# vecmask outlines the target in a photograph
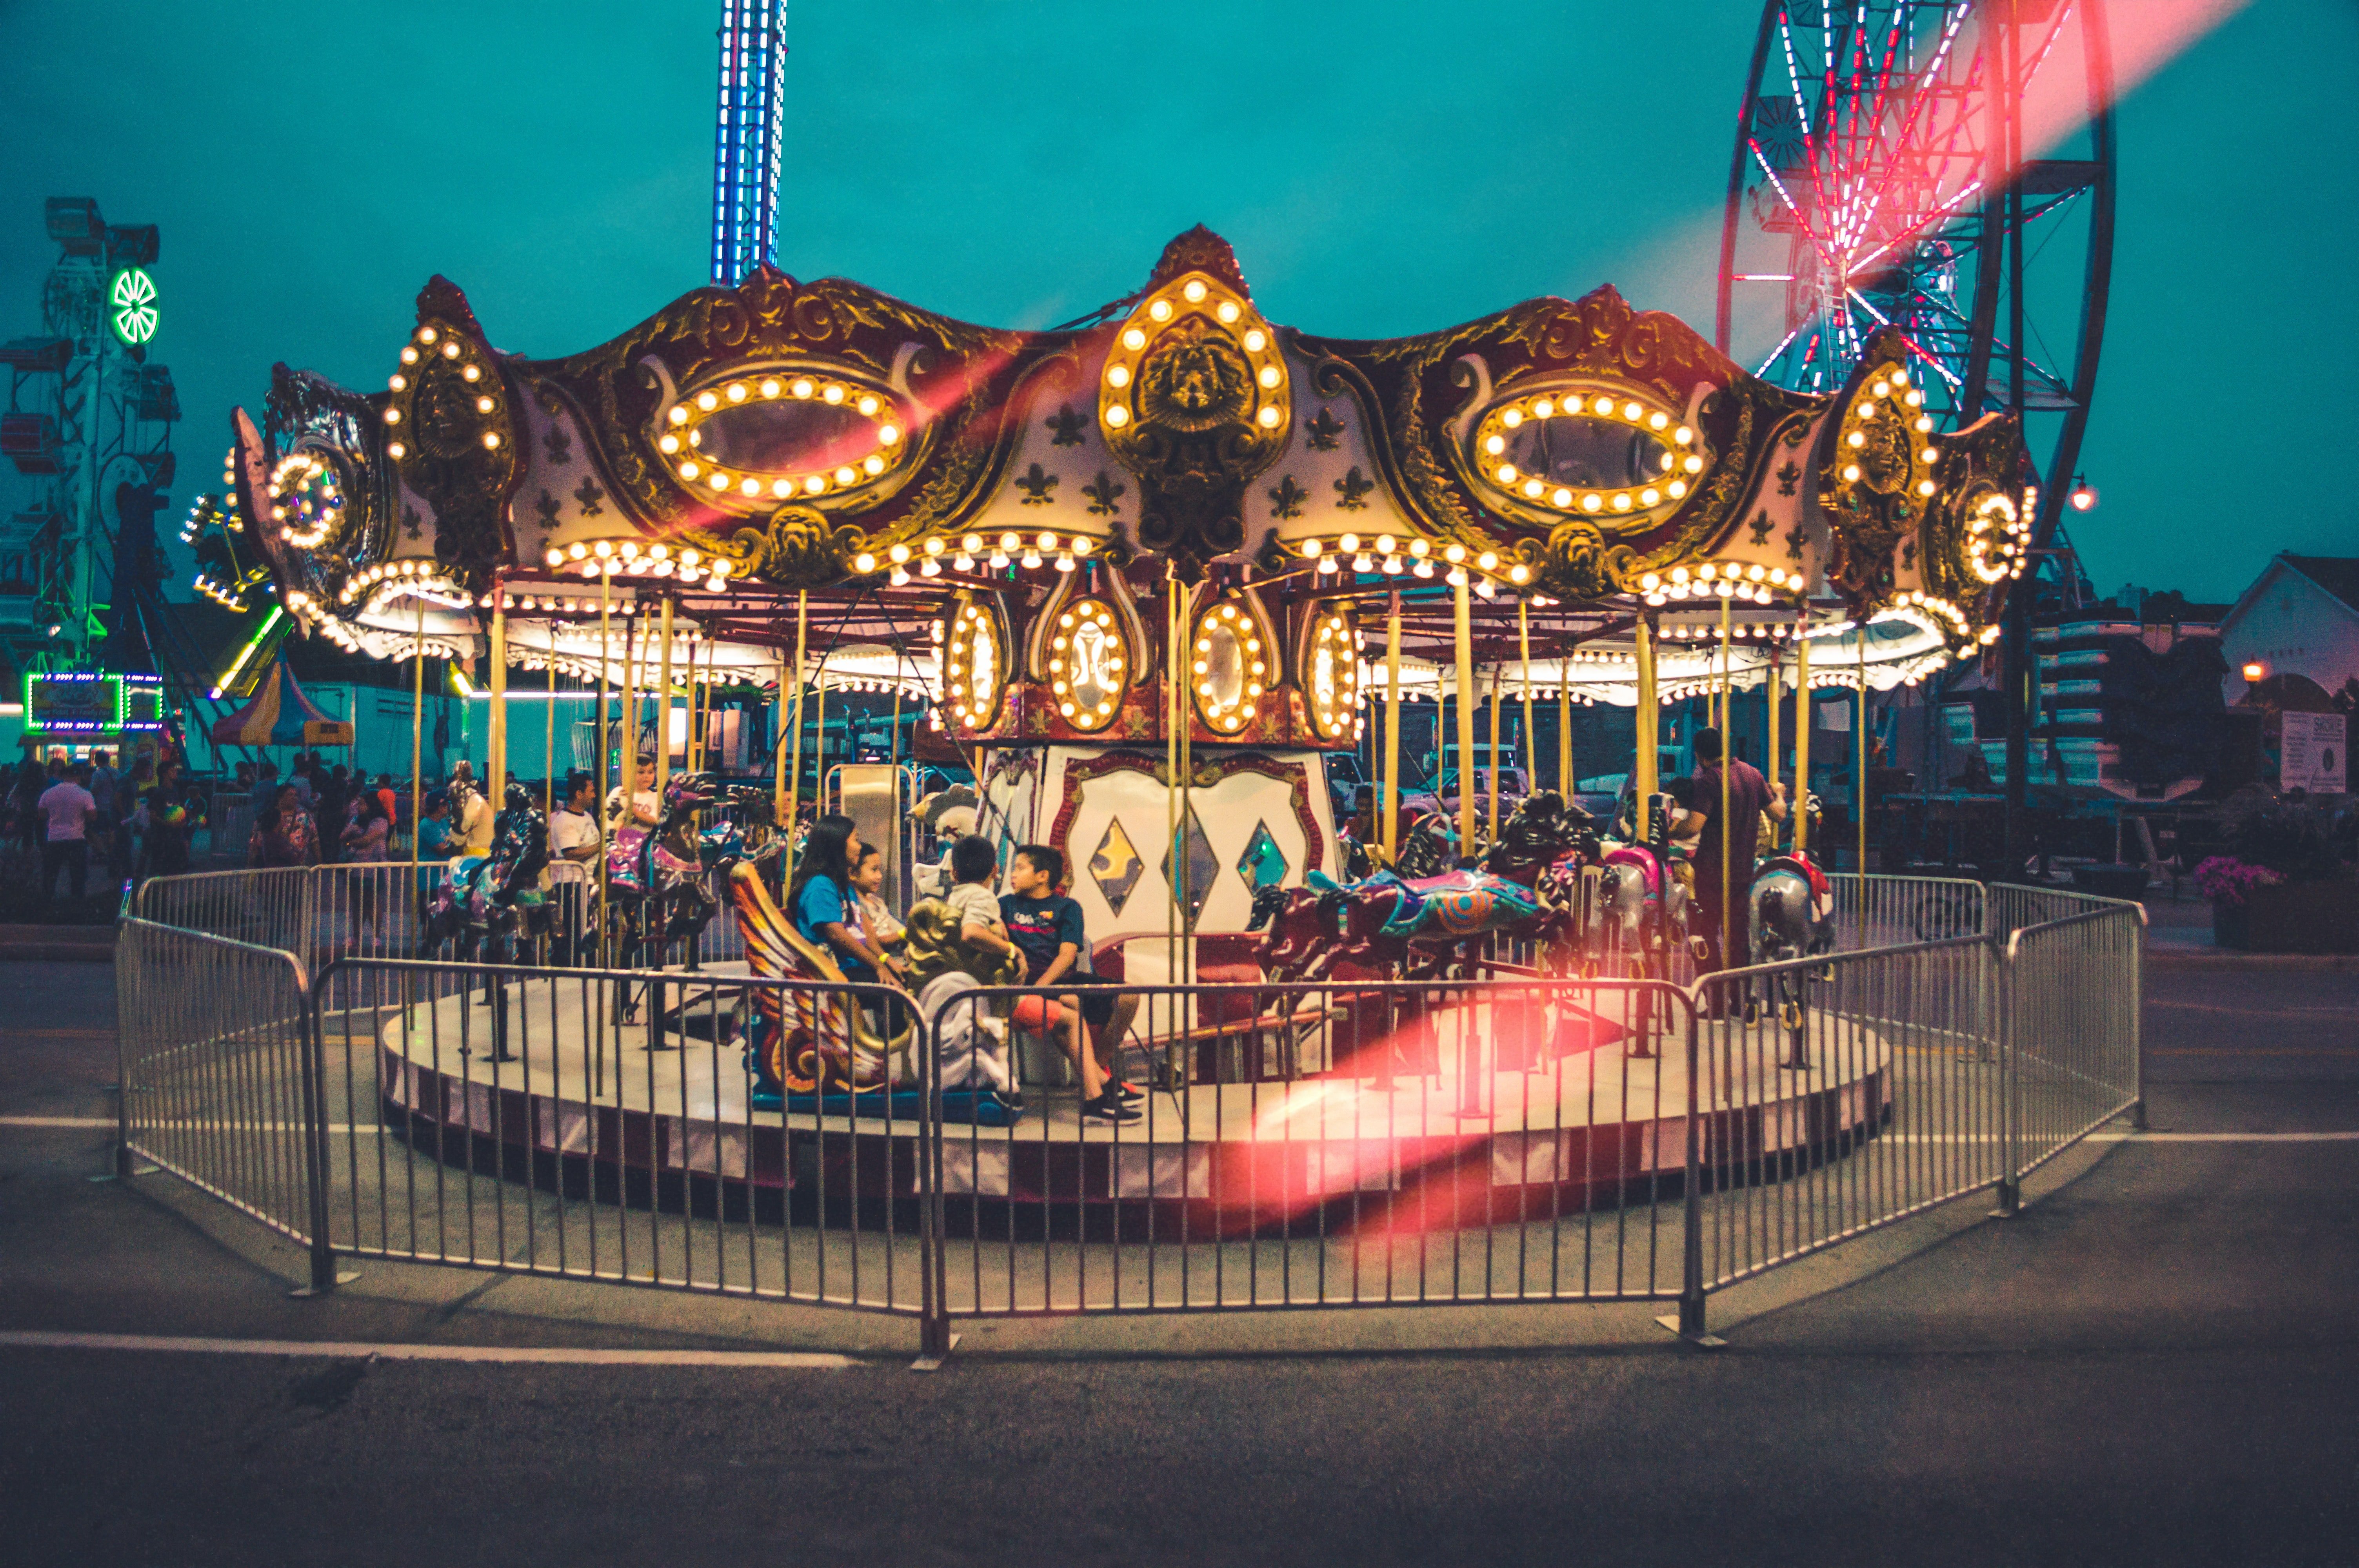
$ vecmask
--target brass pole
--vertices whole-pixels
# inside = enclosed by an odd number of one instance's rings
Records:
[[[1471,574],[1462,565],[1451,573],[1454,588],[1454,648],[1458,709],[1456,724],[1460,766],[1458,780],[1459,800],[1459,852],[1462,857],[1473,854],[1475,798],[1472,774],[1475,753],[1473,739],[1473,676],[1471,654]]]
[[[1493,667],[1490,701],[1489,781],[1486,833],[1489,841],[1496,841],[1500,829],[1499,811],[1500,793],[1500,742],[1501,739],[1503,666],[1495,663]]]
[[[601,572],[599,683],[595,735],[598,801],[594,815],[598,828],[599,912],[598,940],[602,966],[611,956],[606,950],[609,926],[608,909],[610,881],[606,800],[609,787],[609,745],[608,693],[612,679],[611,645],[611,579]]]
[[[1869,719],[1868,697],[1864,677],[1864,644],[1860,647],[1860,661],[1854,718],[1857,730],[1855,773],[1855,806],[1857,855],[1856,869],[1861,879],[1861,898],[1858,905],[1860,927],[1864,945],[1865,899],[1868,791],[1867,769],[1869,751],[1866,727]]]
[[[815,717],[813,744],[815,762],[815,812],[825,815],[828,806],[827,752],[825,729],[826,687],[824,682],[824,665],[828,654],[823,651],[812,678]]]
[[[665,796],[671,773],[670,719],[672,711],[674,665],[675,603],[671,595],[666,595],[661,601],[658,633],[660,648],[656,730],[656,764],[654,788],[659,801]]]
[[[1784,761],[1782,747],[1778,658],[1774,643],[1768,649],[1765,673],[1767,709],[1767,767],[1765,774],[1767,783],[1775,786],[1784,777]],[[1778,829],[1772,822],[1770,847],[1773,850],[1777,848]]]
[[[1180,971],[1180,917],[1181,884],[1186,874],[1180,834],[1179,801],[1180,771],[1180,741],[1184,650],[1180,638],[1180,584],[1168,564],[1165,581],[1166,634],[1164,682],[1167,762],[1167,862],[1171,871],[1167,879],[1167,981],[1178,984]]]
[[[410,852],[413,862],[419,859],[419,828],[422,806],[422,725],[425,650],[424,645],[425,603],[421,598],[417,602],[417,636],[414,663],[413,737]]]
[[[1571,649],[1567,648],[1561,655],[1559,702],[1559,789],[1569,804],[1578,791],[1578,780],[1575,773],[1571,727],[1571,708],[1570,689]]]
[[[1658,689],[1654,617],[1642,616],[1634,628],[1636,675],[1636,752],[1632,779],[1636,803],[1634,824],[1640,842],[1651,840],[1652,799],[1658,786]]]
[[[492,595],[494,600],[490,628],[490,716],[487,737],[487,797],[495,812],[504,806],[507,764],[507,646],[506,616],[499,585],[495,580]]]
[[[1532,755],[1534,740],[1528,612],[1528,600],[1518,600],[1518,616],[1520,674],[1522,684],[1522,755],[1537,775],[1536,760]]]
[[[794,848],[793,830],[799,806],[799,780],[802,747],[802,724],[803,686],[807,654],[808,612],[808,590],[799,590],[796,654],[793,675],[793,705],[791,762],[785,795],[785,811],[780,827],[788,837],[782,861],[782,885],[792,886],[794,868]],[[781,692],[781,714],[784,719],[786,709],[785,692]]]
[[[1400,764],[1403,711],[1400,686],[1401,601],[1397,589],[1390,593],[1388,608],[1386,661],[1388,700],[1387,741],[1384,778],[1384,808],[1382,823],[1382,841],[1388,865],[1397,858],[1399,806],[1398,770]]]
[[[1809,825],[1807,806],[1810,796],[1810,750],[1814,719],[1810,698],[1811,682],[1808,637],[1809,610],[1806,601],[1800,608],[1797,622],[1795,652],[1795,741],[1793,824],[1792,845],[1797,853],[1807,851]]]
[[[554,752],[555,709],[558,674],[554,663],[554,639],[552,634],[549,661],[545,669],[546,699],[545,703],[544,816],[553,815],[554,806],[555,755]]]
[[[624,815],[626,820],[636,791],[637,774],[636,761],[636,731],[640,723],[637,704],[637,644],[636,637],[636,617],[625,614],[624,657],[617,694],[616,714],[624,733],[622,743],[616,750],[617,782],[625,802]],[[602,595],[610,592],[610,582],[602,575]]]
[[[1729,968],[1734,903],[1733,871],[1732,773],[1734,764],[1733,727],[1729,722],[1731,689],[1731,598],[1721,599],[1719,693],[1721,750],[1719,820],[1721,830],[1720,932],[1716,951],[1722,968]]]

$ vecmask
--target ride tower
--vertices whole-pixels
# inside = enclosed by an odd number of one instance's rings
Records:
[[[717,286],[734,287],[760,265],[775,265],[777,187],[782,140],[785,0],[722,0],[711,280]]]
[[[46,229],[60,253],[42,288],[42,333],[0,344],[0,362],[9,373],[9,402],[0,420],[0,451],[31,484],[30,492],[0,524],[0,641],[17,672],[92,669],[100,644],[128,623],[136,638],[141,619],[127,612],[144,587],[153,587],[160,564],[153,522],[176,475],[169,435],[181,412],[169,368],[147,357],[160,319],[151,267],[160,243],[156,225],[109,226],[92,198],[51,198],[46,204]]]

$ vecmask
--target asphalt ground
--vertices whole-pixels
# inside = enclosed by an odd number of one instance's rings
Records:
[[[2146,1000],[2152,1138],[2111,1130],[2038,1173],[2020,1217],[1989,1221],[1985,1199],[1962,1199],[1712,1298],[1713,1353],[1670,1340],[1642,1306],[1456,1309],[974,1324],[942,1372],[908,1371],[915,1335],[904,1320],[379,1262],[329,1300],[288,1300],[305,1272],[299,1250],[167,1175],[93,1184],[110,1164],[112,994],[104,967],[0,965],[0,1563],[732,1562],[759,1552],[790,1563],[2348,1563],[2359,1560],[2359,1140],[2250,1136],[2359,1132],[2359,974],[2153,965]],[[27,1331],[435,1347],[526,1358],[484,1361],[11,1344]],[[650,1353],[821,1352],[810,1365],[647,1364]],[[534,1358],[549,1346],[609,1354],[590,1365]]]

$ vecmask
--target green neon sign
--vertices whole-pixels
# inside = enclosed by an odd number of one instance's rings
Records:
[[[153,339],[158,324],[158,292],[151,277],[141,268],[134,266],[122,269],[114,276],[109,293],[112,329],[121,343],[136,348]]]

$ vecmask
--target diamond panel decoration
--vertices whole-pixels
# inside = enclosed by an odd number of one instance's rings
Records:
[[[1111,909],[1118,916],[1145,871],[1143,860],[1117,820],[1112,818],[1088,863],[1088,872]]]
[[[1172,851],[1168,849],[1160,865],[1165,880],[1182,894],[1181,903],[1190,925],[1200,914],[1222,867],[1192,806],[1189,809],[1180,839],[1186,851],[1184,888],[1174,878]]]
[[[1288,871],[1288,862],[1264,820],[1258,823],[1237,864],[1239,872],[1255,890],[1282,883]]]

